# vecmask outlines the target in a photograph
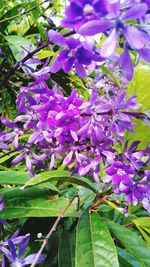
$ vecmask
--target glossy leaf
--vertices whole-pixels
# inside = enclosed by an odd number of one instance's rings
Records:
[[[33,217],[55,217],[59,216],[60,212],[66,207],[69,201],[69,199],[61,197],[59,198],[49,199],[49,194],[48,190],[41,189],[37,188],[33,187],[35,188],[30,188],[25,190],[21,190],[17,188],[13,188],[5,190],[0,190],[0,193],[3,193],[3,198],[5,203],[5,207],[0,213],[0,217],[4,219],[24,218]],[[73,204],[69,207],[64,216],[67,217],[77,217],[81,214],[79,213],[81,212],[77,211],[77,207],[76,200],[74,200]]]
[[[87,179],[83,177],[75,176],[71,176],[70,172],[66,171],[61,171],[55,170],[57,171],[47,171],[39,174],[32,178],[28,181],[25,183],[24,188],[27,188],[25,187],[36,185],[46,181],[56,180],[60,180],[66,182],[74,183],[86,187],[95,192],[97,192],[96,188],[95,188],[94,184]]]
[[[149,245],[150,247],[150,237],[147,235],[150,234],[150,217],[139,217],[141,218],[133,219],[132,221],[136,226],[146,241]]]
[[[117,251],[119,258],[119,263],[123,265],[125,267],[141,267],[141,265],[139,261],[132,255],[124,249],[122,249],[118,247],[117,246]]]
[[[76,241],[76,263],[75,267],[97,267],[101,266],[110,267],[119,267],[119,266],[116,249],[108,229],[105,223],[100,216],[96,213],[91,214],[85,213],[80,218],[79,222],[77,226]]]
[[[7,184],[12,185],[23,185],[31,179],[28,173],[27,172],[11,171],[0,171],[0,184],[5,185]],[[43,182],[45,183],[41,183],[38,187],[42,188],[46,188],[54,191],[59,192],[58,188],[54,185],[49,182]]]
[[[150,217],[139,217],[141,218],[137,218],[132,220],[133,222],[134,223],[139,226],[143,228],[150,234]]]
[[[112,233],[115,235],[116,239],[118,239],[126,249],[128,251],[136,257],[140,262],[142,267],[149,267],[150,265],[150,248],[146,242],[139,236],[136,233],[125,227],[113,222],[112,222],[107,223],[107,224]]]

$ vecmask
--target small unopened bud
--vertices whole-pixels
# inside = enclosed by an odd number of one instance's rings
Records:
[[[42,233],[38,233],[37,236],[38,240],[39,239],[43,237]]]

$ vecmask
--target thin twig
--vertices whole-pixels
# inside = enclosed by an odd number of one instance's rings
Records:
[[[20,13],[11,17],[3,19],[4,20],[0,20],[0,23],[4,23],[3,22],[11,20],[21,16],[25,15],[30,12],[37,8],[41,5],[48,1],[49,0],[44,0],[42,3],[35,6],[28,10],[26,10],[22,13]]]
[[[3,84],[9,79],[9,77],[13,75],[18,68],[21,68],[19,67],[23,65],[22,64],[26,62],[28,59],[32,58],[32,56],[41,50],[49,45],[53,44],[53,42],[49,40],[48,40],[44,42],[38,47],[34,50],[28,54],[21,60],[16,63],[8,72],[7,74],[2,81],[2,85]],[[75,33],[74,31],[71,31],[66,33],[62,36],[67,37]]]
[[[48,233],[43,241],[42,245],[40,249],[36,255],[36,256],[33,262],[30,267],[34,267],[37,263],[40,256],[48,242],[49,239],[53,233],[55,231],[58,224],[61,219],[64,215],[64,214],[69,207],[70,207],[74,200],[77,196],[76,194],[69,202],[65,208],[61,211],[58,217],[50,230],[49,233]]]

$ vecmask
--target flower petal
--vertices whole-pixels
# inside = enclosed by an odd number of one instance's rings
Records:
[[[107,20],[102,21],[98,20],[91,20],[93,21],[89,21],[85,23],[80,27],[78,32],[83,35],[87,35],[88,36],[97,34],[105,31],[109,29],[113,26],[113,23],[110,21],[105,21]]]
[[[113,29],[113,30],[109,36],[103,44],[101,48],[101,55],[102,57],[106,57],[106,58],[111,56],[115,52],[117,44],[118,34],[116,30],[117,29]]]

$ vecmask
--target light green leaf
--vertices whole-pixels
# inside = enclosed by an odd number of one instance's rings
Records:
[[[141,110],[149,110],[150,108],[150,85],[149,87],[150,81],[150,67],[149,67],[146,65],[139,65],[135,68],[134,72],[134,76],[132,80],[129,84],[128,86],[127,93],[128,96],[132,95],[136,95],[137,97],[137,102],[141,104],[142,104],[142,106]]]
[[[71,176],[70,172],[66,171],[61,171],[55,170],[57,171],[47,171],[39,174],[32,178],[28,181],[25,183],[24,188],[42,183],[46,181],[55,180],[60,180],[66,182],[74,183],[80,185],[81,185],[88,188],[96,193],[97,191],[94,185],[95,184],[91,182],[87,179],[83,177],[73,176]]]
[[[150,265],[150,248],[146,242],[134,232],[129,229],[128,229],[125,227],[113,222],[112,222],[107,223],[107,224],[109,228],[113,233],[115,235],[116,239],[118,239],[126,249],[128,251],[136,257],[141,264],[141,267],[149,267]]]
[[[27,172],[11,171],[0,171],[0,184],[4,184],[7,185],[5,184],[14,185],[23,185],[29,181],[31,180],[31,179],[28,173]],[[46,188],[54,191],[59,192],[58,188],[49,182],[43,183],[41,183],[38,187],[42,188]]]
[[[100,216],[96,213],[90,214],[86,213],[81,216],[78,223],[76,233],[76,258],[75,256],[76,263],[75,267],[101,267],[99,266],[106,267],[119,267],[119,266],[116,249],[108,229],[106,225]]]
[[[3,193],[3,198],[5,203],[5,207],[4,208],[0,213],[0,217],[4,219],[8,219],[34,217],[55,217],[59,216],[60,212],[66,207],[69,202],[69,199],[61,197],[53,199],[48,199],[49,195],[48,190],[41,189],[37,188],[33,187],[35,188],[31,188],[24,190],[20,190],[17,188],[10,188],[6,190],[0,190],[0,193]],[[64,216],[65,217],[77,217],[81,214],[80,213],[77,209],[77,204],[75,199],[73,203],[69,208],[68,208]]]
[[[12,157],[18,154],[20,152],[16,151],[14,152],[9,155],[3,156],[0,160],[0,164],[6,161]]]
[[[21,60],[21,52],[23,49],[24,47],[28,52],[29,50],[29,49],[31,42],[27,39],[17,35],[8,35],[10,36],[5,36],[5,38],[7,41],[12,52],[14,56],[17,61]]]
[[[133,219],[132,220],[132,221],[136,226],[139,230],[146,241],[150,246],[150,238],[147,234],[147,233],[150,234],[150,217],[139,217],[141,218]]]
[[[53,56],[54,52],[53,52],[49,50],[42,50],[37,53],[39,54],[37,54],[39,59],[43,59]]]
[[[146,65],[139,65],[135,68],[134,75],[134,76],[132,80],[129,84],[127,90],[127,94],[128,96],[135,95],[137,96],[137,102],[141,104],[142,104],[142,106],[139,111],[143,111],[150,110],[150,85],[149,87],[150,81],[150,68]],[[131,142],[137,140],[141,141],[141,144],[139,145],[139,149],[144,149],[149,141],[150,131],[150,129],[143,121],[139,120],[135,120],[136,126],[134,129],[134,133],[127,133],[126,139],[130,139]]]

